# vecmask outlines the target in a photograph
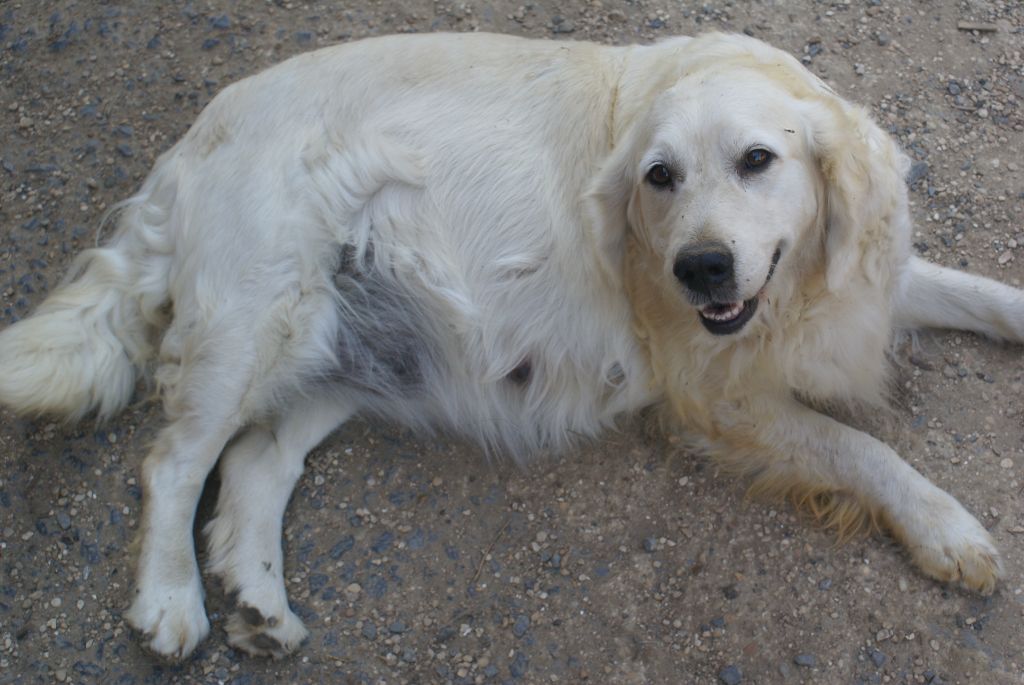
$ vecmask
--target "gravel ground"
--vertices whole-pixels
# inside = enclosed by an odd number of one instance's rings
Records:
[[[959,334],[929,334],[900,352],[902,391],[893,419],[871,427],[931,479],[958,497],[991,530],[1004,555],[1008,574],[993,596],[985,599],[928,581],[911,569],[902,550],[883,538],[861,538],[840,546],[785,505],[747,501],[743,485],[636,423],[562,458],[543,459],[527,470],[485,460],[477,449],[454,441],[423,439],[387,426],[351,422],[312,454],[286,520],[287,578],[295,609],[313,632],[298,656],[277,662],[247,658],[226,647],[221,624],[230,600],[208,582],[213,633],[184,665],[163,665],[142,651],[121,617],[132,591],[130,544],[140,514],[138,464],[160,421],[155,405],[142,401],[108,424],[61,425],[0,415],[0,684],[15,683],[579,683],[1024,683],[1024,356],[1022,350]],[[914,247],[930,259],[1021,285],[1024,205],[1024,4],[1008,2],[891,0],[720,2],[569,0],[563,3],[374,1],[353,5],[307,2],[0,1],[0,327],[25,316],[59,278],[74,253],[93,243],[102,212],[135,189],[159,153],[173,143],[219,88],[291,55],[340,41],[399,31],[480,30],[621,43],[714,29],[744,31],[789,50],[848,97],[866,104],[913,155]],[[216,483],[211,483],[198,519],[207,520]]]

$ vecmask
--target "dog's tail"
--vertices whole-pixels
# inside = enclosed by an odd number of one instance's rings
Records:
[[[84,251],[73,264],[69,274],[32,316],[0,332],[0,404],[22,414],[55,414],[75,421],[94,409],[102,419],[122,408],[131,398],[138,374],[153,353],[152,338],[165,317],[172,245],[167,231],[175,193],[174,182],[167,168],[150,176],[138,195],[116,207],[120,214],[118,231],[105,246]]]

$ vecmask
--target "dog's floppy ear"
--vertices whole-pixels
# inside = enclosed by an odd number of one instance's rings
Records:
[[[834,293],[844,287],[861,261],[878,250],[886,250],[891,243],[890,231],[903,229],[907,208],[905,178],[909,168],[909,160],[890,137],[878,127],[863,108],[846,102],[824,89],[810,108],[814,140],[811,145],[816,151],[826,186],[825,248],[827,288]]]
[[[599,261],[607,276],[616,280],[621,279],[621,270],[627,232],[643,230],[633,213],[633,199],[637,190],[638,139],[642,127],[634,124],[612,149],[600,167],[585,196],[585,200],[589,216],[592,242],[596,247]]]

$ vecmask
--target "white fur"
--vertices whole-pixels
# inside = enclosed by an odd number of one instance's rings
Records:
[[[190,529],[203,482],[222,452],[223,485],[216,516],[207,527],[211,568],[240,599],[228,626],[229,642],[254,653],[278,656],[294,650],[307,631],[286,606],[279,523],[306,452],[353,412],[373,412],[422,428],[442,427],[476,438],[487,450],[523,456],[596,434],[623,413],[666,400],[705,450],[783,491],[838,493],[888,523],[926,573],[988,591],[1000,570],[990,537],[970,515],[874,439],[799,403],[873,403],[885,393],[887,348],[894,324],[959,326],[1014,340],[1024,339],[1024,300],[1020,291],[910,259],[904,156],[863,111],[844,102],[787,55],[746,37],[714,35],[625,48],[480,35],[435,35],[368,40],[305,54],[229,87],[208,106],[182,140],[161,157],[138,195],[126,203],[117,234],[105,247],[85,253],[69,280],[31,318],[0,333],[0,402],[22,412],[109,415],[129,399],[137,373],[153,359],[169,422],[143,465],[146,500],[136,598],[127,616],[159,654],[183,658],[209,631]],[[710,336],[671,270],[678,253],[710,240],[729,246],[736,259],[736,300],[760,299],[754,319],[732,336]],[[738,172],[737,161],[752,144],[770,146],[778,158],[757,176]],[[655,190],[643,180],[647,168],[668,159],[681,174],[673,190]],[[769,282],[771,255],[780,245],[782,258]]]

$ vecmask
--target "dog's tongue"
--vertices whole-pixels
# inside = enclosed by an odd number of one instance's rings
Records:
[[[743,302],[731,302],[733,303],[715,304],[708,305],[700,309],[701,315],[709,320],[719,322],[725,322],[730,321],[738,317],[743,310],[744,306]]]

